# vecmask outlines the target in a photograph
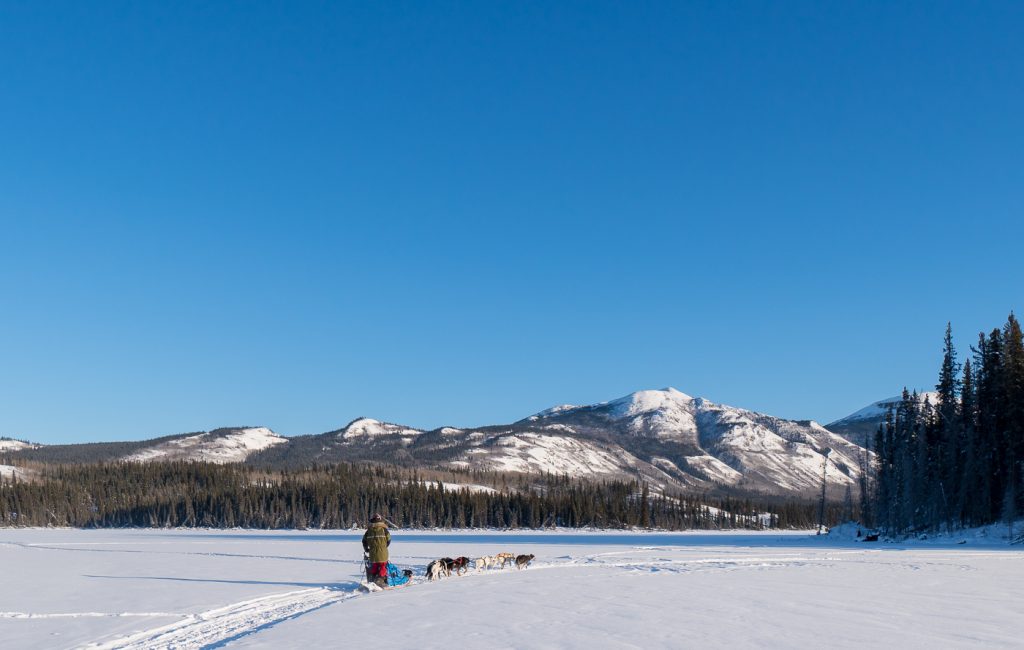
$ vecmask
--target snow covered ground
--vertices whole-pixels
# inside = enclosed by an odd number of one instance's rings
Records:
[[[0,479],[10,479],[15,478],[19,480],[26,480],[32,473],[31,471],[25,468],[4,464],[0,464]]]
[[[369,643],[395,648],[472,648],[901,647],[908,648],[1020,647],[1024,641],[1024,549],[999,539],[972,537],[963,545],[932,540],[925,544],[860,543],[780,533],[710,533],[660,534],[539,532],[445,533],[395,531],[391,559],[422,574],[426,562],[441,556],[476,556],[504,551],[537,555],[528,570],[492,570],[426,584],[421,577],[407,588],[367,595],[356,591],[362,557],[358,532],[0,529],[0,636],[4,648],[337,648]]]

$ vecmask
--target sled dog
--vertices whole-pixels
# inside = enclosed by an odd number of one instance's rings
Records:
[[[449,558],[443,558],[430,562],[427,566],[426,573],[428,580],[433,581],[431,580],[439,579],[443,576],[450,576],[450,570],[447,564],[453,561]]]
[[[494,558],[496,564],[500,563],[502,570],[508,564],[514,563],[515,557],[512,553],[502,552],[504,553],[498,553]]]
[[[482,556],[484,557],[477,558],[474,562],[475,567],[476,571],[480,571],[488,568],[497,563],[495,558],[492,556]]]
[[[454,570],[457,576],[469,570],[470,559],[464,556],[460,556],[451,561],[451,563],[448,569],[448,574],[450,575],[452,570]]]

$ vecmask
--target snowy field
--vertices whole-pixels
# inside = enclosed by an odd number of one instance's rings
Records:
[[[358,532],[290,532],[0,529],[0,638],[3,648],[339,648],[362,644],[393,648],[687,648],[694,647],[911,648],[1024,647],[1024,555],[1020,547],[972,539],[965,545],[934,543],[909,545],[847,543],[800,534],[754,533],[627,534],[623,533],[440,533],[395,531],[391,560],[420,574],[428,561],[438,557],[491,555],[503,551],[536,554],[535,564],[525,570],[491,570],[427,584],[419,576],[409,587],[367,595],[355,589],[362,568]]]

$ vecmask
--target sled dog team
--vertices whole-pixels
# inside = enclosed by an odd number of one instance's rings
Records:
[[[426,574],[428,580],[433,580],[451,576],[453,571],[457,575],[461,575],[469,569],[471,563],[478,572],[493,566],[503,569],[509,564],[514,565],[518,569],[526,568],[535,557],[533,554],[523,555],[515,555],[511,553],[498,553],[498,555],[481,557],[473,560],[463,556],[455,558],[442,558],[432,561],[427,565]]]

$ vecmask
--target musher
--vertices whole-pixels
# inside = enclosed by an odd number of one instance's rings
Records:
[[[367,581],[373,583],[382,588],[401,585],[408,581],[412,571],[401,571],[389,562],[389,553],[388,548],[391,541],[391,536],[384,519],[380,514],[375,513],[370,520],[370,525],[364,534],[362,541],[363,548],[367,558]]]

